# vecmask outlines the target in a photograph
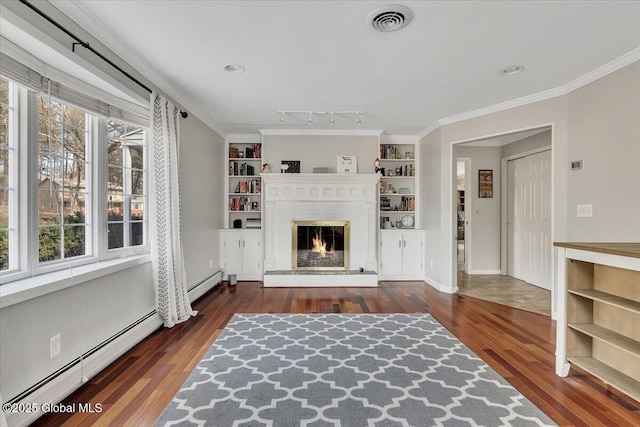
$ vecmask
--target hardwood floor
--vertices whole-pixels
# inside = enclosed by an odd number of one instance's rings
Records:
[[[240,282],[236,287],[218,286],[193,304],[199,312],[196,317],[171,329],[158,330],[111,365],[64,401],[64,403],[102,403],[102,413],[51,414],[40,418],[34,426],[149,426],[153,424],[234,313],[283,312],[289,313],[338,312],[346,313],[429,312],[448,329],[513,385],[561,426],[640,426],[640,403],[609,387],[592,376],[573,367],[567,379],[555,376],[555,323],[546,316],[466,296],[442,294],[422,282],[383,282],[379,288],[295,288],[263,288],[256,282]]]

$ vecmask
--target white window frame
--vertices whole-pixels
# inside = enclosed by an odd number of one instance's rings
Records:
[[[108,139],[106,122],[110,120],[142,128],[144,132],[143,171],[145,173],[143,186],[144,208],[143,233],[143,244],[135,246],[127,246],[120,248],[109,249],[108,246],[108,193],[107,185],[101,185],[104,193],[101,199],[104,205],[102,210],[104,217],[105,230],[103,247],[106,252],[105,258],[109,259],[141,254],[150,252],[149,241],[149,203],[150,199],[149,190],[150,189],[149,182],[150,177],[149,162],[149,156],[150,146],[149,141],[150,129],[136,124],[130,123],[125,120],[112,118],[105,120],[101,129],[101,133],[104,138],[100,145],[102,152],[104,171],[103,184],[107,184],[108,176]],[[125,220],[126,215],[123,215],[123,233],[126,232],[124,226],[132,223]]]
[[[10,80],[6,79],[9,83],[8,103],[9,117],[7,132],[8,143],[7,146],[9,171],[8,176],[8,188],[14,191],[9,191],[8,198],[8,225],[7,223],[9,243],[8,247],[9,257],[8,269],[0,272],[0,276],[11,277],[18,275],[21,269],[20,262],[21,258],[20,253],[20,229],[18,221],[19,215],[19,191],[17,187],[19,182],[18,177],[19,135],[18,131],[19,101],[18,96],[19,86]]]
[[[33,286],[60,286],[60,278],[66,269],[71,276],[71,283],[77,279],[69,269],[84,266],[81,270],[104,270],[105,275],[119,267],[108,260],[119,258],[122,265],[140,262],[140,255],[146,256],[150,253],[149,238],[149,149],[150,129],[144,126],[145,140],[144,160],[145,170],[144,194],[145,200],[144,245],[108,250],[107,221],[107,141],[106,124],[109,119],[87,111],[88,119],[87,166],[90,170],[86,177],[87,199],[85,206],[85,255],[43,262],[39,262],[38,225],[38,98],[40,94],[8,79],[11,83],[14,106],[11,124],[13,132],[13,162],[10,166],[10,184],[15,190],[10,205],[12,210],[9,227],[15,230],[14,234],[17,238],[11,239],[10,265],[12,269],[0,272],[0,296],[4,299],[10,294],[12,298],[28,298],[27,294],[19,297],[14,292],[20,293]],[[62,104],[83,110],[64,100],[56,100]],[[110,118],[128,124],[127,120]],[[93,273],[89,276],[94,277],[100,273]]]

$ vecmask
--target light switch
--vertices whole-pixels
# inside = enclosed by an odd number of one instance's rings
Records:
[[[591,204],[584,204],[582,205],[577,205],[577,217],[583,218],[586,217],[593,217],[592,206]]]

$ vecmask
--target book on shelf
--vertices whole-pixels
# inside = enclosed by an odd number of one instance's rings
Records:
[[[230,147],[229,150],[229,157],[232,158],[238,158],[239,152],[238,148],[232,147]]]
[[[246,221],[246,228],[259,229],[261,228],[261,219],[259,218],[247,218]]]
[[[240,163],[235,161],[230,164],[229,171],[229,176],[250,176],[255,175],[255,168],[247,163]]]
[[[243,197],[234,197],[230,198],[229,203],[229,211],[257,211],[257,204],[254,205],[250,197],[246,197],[242,196]],[[253,209],[255,205],[256,209]]]

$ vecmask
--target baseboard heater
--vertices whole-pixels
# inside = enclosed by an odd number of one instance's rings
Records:
[[[5,403],[9,404],[18,403],[42,387],[53,381],[61,375],[102,349],[152,317],[158,315],[155,309],[124,328],[105,340],[71,361],[40,381]],[[222,269],[218,269],[217,271],[199,282],[188,289],[188,292],[190,292],[222,273]]]

